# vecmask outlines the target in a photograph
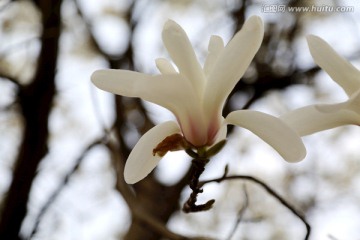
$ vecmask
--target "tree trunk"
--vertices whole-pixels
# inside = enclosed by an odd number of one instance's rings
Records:
[[[0,231],[0,239],[7,240],[11,240],[22,239],[19,235],[20,229],[27,212],[27,205],[32,183],[36,175],[36,171],[39,163],[47,153],[47,142],[49,134],[48,123],[49,115],[52,108],[52,104],[55,93],[55,80],[58,51],[58,44],[60,33],[60,10],[61,0],[47,1],[49,0],[41,0],[36,2],[42,14],[43,32],[41,38],[41,49],[37,64],[37,71],[31,84],[19,88],[18,97],[20,107],[23,119],[24,127],[23,137],[14,168],[13,179],[8,192],[4,201],[4,208],[1,214]]]

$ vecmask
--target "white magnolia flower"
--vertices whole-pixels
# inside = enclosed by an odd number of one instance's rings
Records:
[[[343,58],[331,48],[331,46],[319,37],[311,35],[307,37],[307,39],[311,54],[317,64],[330,75],[331,78],[345,91],[349,98],[347,101],[335,104],[320,104],[307,106],[290,112],[283,115],[281,118],[297,131],[302,136],[344,125],[354,124],[355,125],[360,125],[360,71]]]
[[[176,23],[170,20],[166,22],[162,34],[163,42],[178,70],[167,60],[162,58],[156,60],[156,64],[161,74],[155,76],[126,70],[98,70],[92,74],[92,82],[101,89],[117,94],[129,97],[139,97],[145,100],[155,103],[168,109],[176,116],[177,122],[169,121],[158,125],[150,130],[141,138],[132,151],[126,163],[124,174],[127,183],[134,183],[142,179],[152,171],[167,151],[183,149],[189,147],[195,149],[203,149],[211,146],[226,137],[226,124],[231,124],[246,128],[257,135],[279,152],[282,157],[288,161],[295,162],[303,159],[306,153],[303,143],[294,130],[277,118],[270,115],[254,111],[242,110],[232,112],[224,119],[222,115],[222,109],[229,94],[246,70],[260,46],[263,36],[263,24],[259,17],[254,16],[247,21],[242,28],[225,47],[222,38],[218,36],[212,36],[209,43],[209,52],[203,67],[199,63],[191,44],[184,30]]]

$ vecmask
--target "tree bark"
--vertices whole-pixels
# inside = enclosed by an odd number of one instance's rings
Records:
[[[0,239],[9,240],[22,239],[19,235],[20,229],[27,212],[27,205],[32,183],[36,175],[36,171],[40,162],[47,153],[48,149],[47,143],[49,134],[48,123],[49,117],[52,107],[52,103],[56,92],[55,87],[55,80],[58,52],[58,46],[61,22],[60,11],[61,0],[54,0],[52,1],[44,0],[34,2],[39,8],[42,15],[42,20],[43,30],[41,38],[41,50],[38,59],[36,72],[33,81],[28,85],[19,88],[18,95],[18,100],[23,119],[24,127],[23,137],[15,164],[14,168],[13,179],[8,192],[4,201],[4,208],[1,214],[0,231]]]
[[[153,176],[148,176],[147,178],[138,183],[135,187],[137,195],[137,204],[139,205],[156,220],[163,223],[165,227],[169,219],[179,208],[179,201],[181,192],[187,181],[183,181],[174,186],[170,187],[165,186],[156,181]],[[133,216],[132,223],[127,233],[124,238],[124,240],[143,240],[141,239],[153,240],[162,239],[162,236],[149,226],[140,219],[137,219],[136,216]]]

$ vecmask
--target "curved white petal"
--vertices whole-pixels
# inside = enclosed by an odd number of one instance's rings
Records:
[[[222,118],[222,124],[216,135],[215,140],[213,145],[214,145],[219,142],[225,139],[226,139],[227,135],[227,125],[224,118]]]
[[[171,58],[178,68],[180,73],[184,75],[187,79],[191,81],[199,96],[203,93],[205,81],[205,77],[201,67],[198,61],[192,46],[184,30],[178,24],[171,20],[168,20],[165,24],[163,29],[162,36],[163,42],[171,57]]]
[[[205,61],[204,68],[205,75],[208,76],[213,68],[218,57],[223,50],[224,48],[224,44],[223,40],[220,36],[212,35],[210,39],[208,49],[208,53],[207,57]]]
[[[164,58],[159,58],[155,60],[156,64],[157,67],[162,74],[176,74],[177,72],[171,63],[171,62]]]
[[[116,70],[110,69],[108,70],[101,70],[95,71],[91,77],[93,83],[100,89],[120,95],[130,97],[138,97],[157,104],[166,108],[173,112],[181,126],[184,136],[188,141],[197,146],[207,142],[207,120],[204,115],[200,100],[190,82],[185,79],[181,74],[169,74],[153,76],[125,70]]]
[[[241,29],[226,46],[217,59],[208,78],[205,92],[204,103],[206,104],[205,109],[208,111],[215,111],[220,112],[223,105],[226,99],[236,84],[238,82],[245,72],[259,48],[263,38],[264,30],[262,21],[260,17],[254,16],[246,21]]]
[[[91,77],[92,82],[99,88],[106,91],[116,94],[129,97],[138,97],[162,106],[172,111],[176,115],[181,115],[183,111],[199,111],[199,107],[196,107],[199,100],[195,92],[189,82],[184,79],[184,77],[178,74],[164,75],[159,75],[153,76],[136,72],[124,70],[117,70],[110,69],[106,70],[96,70]]]
[[[358,116],[355,112],[346,109],[347,103],[342,103],[338,104],[316,105],[308,106],[291,111],[281,116],[280,118],[294,129],[299,135],[303,136],[315,133],[321,131],[334,128],[339,126],[351,124],[360,124],[359,114]]]
[[[141,97],[138,93],[142,87],[142,84],[151,81],[151,75],[125,70],[105,69],[103,70],[98,70],[94,72],[91,76],[91,80],[94,85],[102,90],[107,91],[112,93],[129,97]]]
[[[349,97],[351,95],[360,88],[360,71],[357,69],[345,59],[338,54],[329,44],[320,38],[311,34],[307,39],[311,54],[317,64],[329,74],[331,78],[341,86]]]
[[[303,143],[301,139],[296,132],[285,123],[279,119],[273,116],[263,113],[255,111],[245,110],[238,110],[230,113],[226,118],[227,123],[239,126],[245,128],[249,130],[258,136],[266,142],[271,146],[287,161],[292,162],[296,162],[300,161],[304,158],[306,154],[306,150]]]
[[[294,128],[298,133],[302,136],[329,129],[345,125],[360,125],[360,89],[357,92],[353,94],[349,100],[341,103],[335,104],[323,104],[313,105],[297,109],[281,116],[281,118]]]
[[[346,107],[350,110],[357,114],[358,116],[357,120],[354,124],[360,125],[360,89],[352,95],[348,101],[348,105]]]
[[[141,180],[147,176],[156,166],[161,159],[158,155],[153,156],[153,149],[163,140],[168,136],[181,132],[178,126],[174,121],[169,121],[158,125],[151,129],[143,135],[134,148],[127,159],[124,171],[124,175],[125,181],[129,184],[133,184]]]

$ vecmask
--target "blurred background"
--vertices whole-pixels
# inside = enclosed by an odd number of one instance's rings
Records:
[[[304,239],[306,232],[304,224],[275,198],[253,182],[240,180],[208,184],[199,198],[199,202],[216,199],[214,208],[207,212],[186,214],[180,210],[190,193],[187,177],[191,158],[180,152],[168,154],[152,174],[137,184],[129,186],[123,181],[123,167],[129,153],[139,138],[154,125],[173,118],[172,114],[161,107],[136,99],[117,96],[96,89],[90,82],[91,72],[103,68],[128,69],[151,74],[157,73],[154,59],[160,57],[169,58],[160,38],[163,23],[170,18],[179,23],[187,33],[194,47],[200,62],[204,61],[210,36],[214,34],[222,36],[226,44],[250,15],[259,15],[265,23],[265,36],[262,46],[245,75],[235,88],[224,109],[224,117],[230,111],[246,108],[258,110],[278,116],[292,109],[315,103],[335,103],[346,99],[345,93],[312,60],[306,42],[306,35],[313,34],[321,37],[331,44],[339,53],[360,69],[360,4],[357,0],[339,1],[305,1],[185,0],[36,0],[30,1],[0,0],[0,240],[26,239],[51,240],[187,239],[195,236],[216,239]],[[230,128],[228,144],[208,165],[202,179],[222,177],[226,164],[231,174],[249,175],[262,180],[304,215],[312,228],[310,239],[360,239],[360,132],[358,126],[346,126],[302,138],[309,152],[302,162],[294,164],[287,163],[272,149],[253,134],[244,129]]]

